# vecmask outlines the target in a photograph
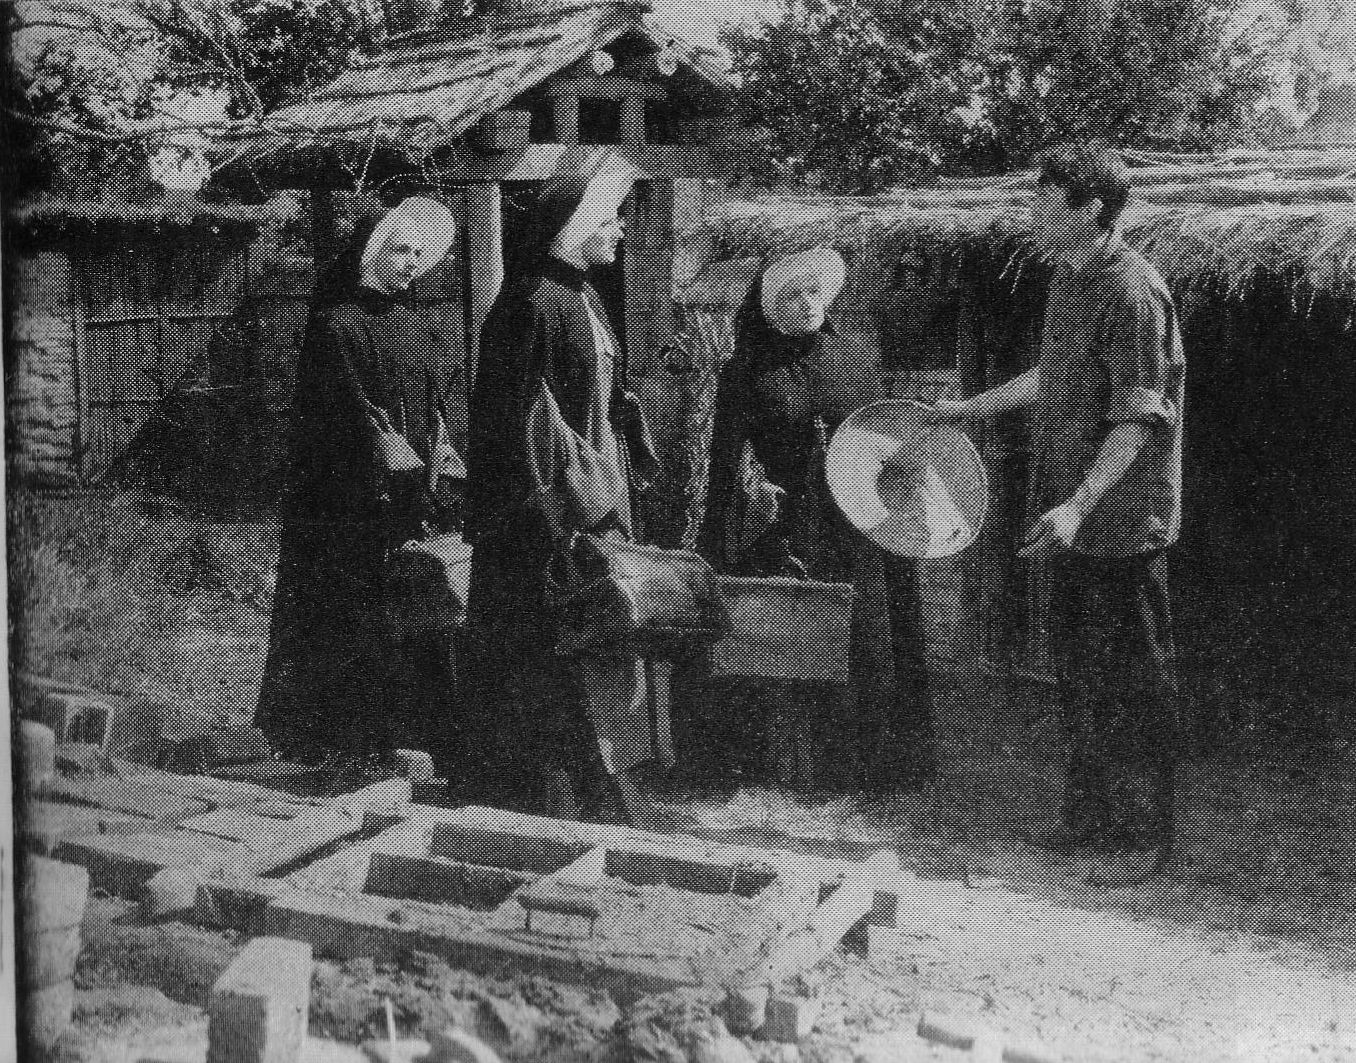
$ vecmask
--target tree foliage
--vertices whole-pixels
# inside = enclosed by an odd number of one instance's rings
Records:
[[[972,95],[971,46],[966,22],[943,3],[919,3],[908,37],[891,34],[862,0],[790,0],[779,21],[757,32],[738,27],[724,35],[744,84],[737,101],[744,117],[767,130],[773,160],[767,177],[783,176],[824,188],[866,191],[924,175],[969,150],[973,124],[965,114]]]
[[[128,174],[145,171],[145,159],[168,142],[192,146],[216,132],[264,124],[271,108],[333,77],[368,39],[369,21],[351,0],[57,0],[22,0],[5,6],[9,78],[4,91],[4,137],[11,150],[23,144],[26,162],[22,168],[10,167],[7,178],[20,192],[47,186],[59,191],[82,191],[125,183]]]
[[[1126,146],[1195,150],[1226,144],[1246,129],[1269,87],[1269,53],[1257,34],[1240,31],[1222,0],[862,0],[788,0],[780,20],[757,31],[734,31],[725,37],[746,80],[743,114],[767,130],[779,175],[843,191],[866,191],[940,172],[982,172],[1020,165],[1047,142],[1074,135],[1097,135]]]
[[[1230,11],[1214,0],[1043,0],[1007,21],[995,70],[1006,82],[991,81],[988,102],[991,121],[1006,158],[1021,161],[1049,140],[1072,136],[1099,136],[1125,146],[1191,151],[1221,146],[1242,134],[1269,87],[1265,55],[1250,35],[1229,33]]]

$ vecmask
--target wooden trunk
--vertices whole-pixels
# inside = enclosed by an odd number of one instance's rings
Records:
[[[854,593],[850,584],[775,578],[722,577],[719,581],[732,622],[732,631],[713,645],[710,652],[711,675],[715,677],[749,677],[847,683],[850,669],[850,632]]]

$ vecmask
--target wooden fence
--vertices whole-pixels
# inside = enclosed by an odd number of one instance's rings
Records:
[[[8,267],[13,304],[10,350],[6,360],[7,418],[11,470],[20,477],[51,486],[87,486],[100,480],[124,453],[195,360],[201,358],[221,322],[236,310],[249,285],[249,237],[242,234],[209,243],[155,245],[133,237],[105,242],[66,240],[20,250]]]

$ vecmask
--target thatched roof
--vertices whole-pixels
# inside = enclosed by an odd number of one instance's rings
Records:
[[[476,122],[597,50],[622,43],[642,55],[666,50],[679,61],[679,82],[706,92],[726,94],[737,86],[718,50],[687,43],[655,19],[645,4],[628,0],[568,0],[523,11],[444,20],[429,28],[391,38],[380,53],[361,60],[306,99],[280,108],[265,119],[269,131],[249,138],[234,165],[266,164],[276,159],[338,158],[343,166],[362,167],[383,156],[418,163],[451,144]]]
[[[1285,145],[1292,148],[1329,150],[1344,149],[1356,153],[1356,84],[1347,82],[1328,85],[1320,90],[1314,111],[1303,125]]]
[[[1284,276],[1306,289],[1356,299],[1356,152],[1259,154],[1196,162],[1168,156],[1134,156],[1132,201],[1123,218],[1127,240],[1157,264],[1168,281],[1185,299],[1206,288],[1236,292],[1248,286],[1259,269]],[[1023,173],[998,178],[950,181],[945,187],[899,191],[870,197],[770,196],[724,204],[700,228],[683,236],[687,259],[694,264],[795,250],[826,243],[845,251],[889,255],[920,247],[989,250],[1018,260],[1035,254],[1027,240],[1029,198],[1035,174]]]
[[[211,203],[190,194],[169,193],[146,199],[124,198],[86,199],[44,196],[17,203],[4,212],[4,226],[15,237],[58,239],[64,237],[83,239],[117,234],[123,237],[142,240],[185,239],[250,238],[265,224],[290,218],[292,205]]]

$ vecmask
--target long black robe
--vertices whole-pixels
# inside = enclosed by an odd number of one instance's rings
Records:
[[[482,782],[478,799],[521,808],[549,808],[549,797],[541,788],[552,771],[570,772],[587,785],[589,772],[579,770],[595,762],[598,752],[579,663],[555,654],[555,622],[546,573],[562,530],[548,523],[529,462],[528,421],[544,380],[570,430],[585,436],[589,406],[597,398],[597,347],[585,300],[606,327],[601,304],[584,271],[544,254],[522,262],[521,269],[500,294],[486,318],[469,418],[467,535],[474,545],[467,619],[476,653],[472,673],[476,719],[468,752],[479,770],[463,773]],[[622,437],[623,383],[615,374],[608,403],[615,434]],[[610,768],[623,770],[639,762],[643,754],[618,743]],[[602,523],[630,527],[629,513],[614,513]]]
[[[301,757],[335,749],[366,753],[389,752],[402,730],[402,679],[395,666],[395,647],[383,592],[388,551],[419,535],[429,512],[419,473],[389,476],[378,462],[366,401],[381,408],[427,462],[430,387],[440,395],[447,389],[451,368],[438,360],[438,336],[432,323],[408,295],[388,296],[358,285],[360,255],[378,218],[361,221],[349,246],[320,276],[298,372],[292,415],[291,462],[283,505],[279,563],[268,654],[256,720],[278,749]]]
[[[833,751],[855,766],[855,784],[870,789],[916,786],[936,771],[931,691],[924,659],[922,610],[917,564],[885,553],[849,525],[833,503],[824,478],[824,440],[853,409],[881,396],[876,379],[843,379],[842,368],[862,362],[829,357],[831,346],[846,343],[829,320],[817,334],[791,338],[771,326],[764,317],[759,283],[755,285],[735,319],[735,355],[722,370],[716,397],[706,509],[697,547],[720,571],[748,575],[789,575],[788,561],[800,562],[810,579],[852,582],[856,591],[851,630],[851,696],[844,708],[850,717],[834,730],[846,748]],[[741,465],[746,444],[763,467],[767,479],[785,491],[777,519],[754,542],[739,550],[745,501]]]

